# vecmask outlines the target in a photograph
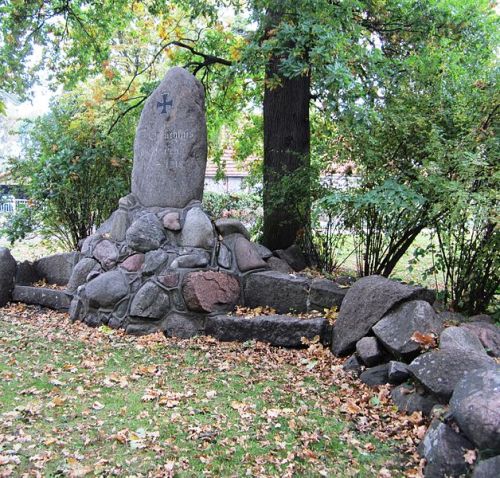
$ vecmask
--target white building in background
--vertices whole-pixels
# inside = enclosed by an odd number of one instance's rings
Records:
[[[249,175],[248,168],[249,164],[236,162],[233,158],[234,154],[234,150],[229,148],[224,151],[221,160],[222,168],[225,173],[225,177],[220,180],[216,181],[217,166],[212,160],[208,159],[205,177],[205,191],[220,193],[232,193],[246,191],[246,192],[251,191],[249,187],[245,185],[244,180]]]

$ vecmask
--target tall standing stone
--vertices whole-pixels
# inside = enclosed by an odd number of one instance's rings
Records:
[[[176,67],[169,70],[163,80],[148,99],[142,112],[136,135],[134,147],[134,160],[132,178],[132,192],[143,206],[175,207],[183,209],[191,200],[202,200],[207,156],[207,137],[203,87],[195,77],[182,68]]]

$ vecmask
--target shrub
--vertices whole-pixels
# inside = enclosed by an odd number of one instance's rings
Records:
[[[131,168],[132,132],[135,123],[123,121],[109,136],[106,132],[106,128],[95,119],[96,112],[84,106],[78,94],[71,94],[63,97],[53,104],[48,114],[24,125],[23,138],[25,144],[24,157],[12,159],[10,165],[13,178],[26,192],[31,201],[29,206],[20,208],[9,219],[2,232],[12,242],[24,238],[27,233],[35,229],[44,236],[58,239],[66,249],[75,249],[79,241],[93,232],[96,226],[103,222],[117,206],[118,199],[128,192]]]

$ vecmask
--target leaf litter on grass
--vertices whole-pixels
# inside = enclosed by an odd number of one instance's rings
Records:
[[[222,343],[210,337],[201,337],[189,340],[167,339],[161,334],[135,337],[105,328],[92,329],[81,323],[70,323],[67,314],[16,304],[0,310],[0,476],[62,476],[75,477],[98,476],[162,477],[169,476],[302,476],[420,477],[421,469],[416,447],[426,429],[426,423],[418,412],[409,416],[399,414],[390,400],[388,386],[371,389],[342,370],[343,359],[338,359],[316,341],[310,341],[303,350],[280,349],[258,342],[248,344]]]

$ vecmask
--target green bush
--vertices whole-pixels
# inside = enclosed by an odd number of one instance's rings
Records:
[[[56,239],[67,249],[75,249],[79,241],[93,232],[96,226],[100,225],[117,206],[118,199],[129,191],[131,167],[133,129],[135,124],[131,118],[122,122],[111,134],[107,134],[105,125],[98,118],[99,112],[85,104],[85,96],[76,93],[64,96],[52,105],[49,114],[23,125],[24,156],[11,160],[10,165],[13,179],[23,188],[30,200],[29,206],[19,208],[15,214],[11,215],[1,232],[12,242],[24,238],[27,233],[34,230],[49,238]]]
[[[227,193],[205,192],[203,199],[203,205],[205,210],[213,219],[224,218],[231,218],[238,219],[248,227],[253,240],[258,240],[261,234],[263,213],[262,208],[262,199],[259,193],[247,193],[243,192],[233,193]]]

